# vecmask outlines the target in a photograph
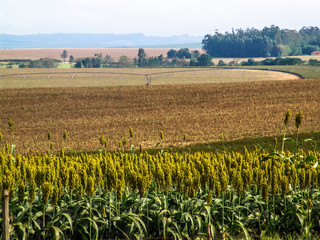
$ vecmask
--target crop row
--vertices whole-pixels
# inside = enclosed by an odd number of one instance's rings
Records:
[[[311,193],[318,191],[320,184],[320,170],[318,166],[319,152],[310,152],[306,153],[300,150],[299,154],[258,151],[248,152],[242,154],[234,152],[214,153],[199,152],[194,154],[183,154],[163,152],[153,155],[143,152],[139,154],[122,153],[117,151],[92,154],[67,155],[62,151],[60,155],[18,155],[14,157],[3,150],[0,156],[0,163],[1,189],[10,189],[11,209],[35,206],[40,205],[44,207],[43,219],[39,222],[35,219],[33,225],[45,232],[47,218],[44,209],[51,209],[61,208],[66,198],[75,204],[87,198],[90,203],[94,199],[105,199],[99,205],[101,215],[106,215],[105,211],[110,214],[111,209],[109,203],[112,198],[116,212],[113,217],[120,216],[125,204],[129,204],[131,209],[136,202],[149,198],[152,194],[157,196],[177,194],[182,202],[201,198],[203,207],[211,207],[221,201],[231,201],[235,196],[238,202],[233,203],[234,207],[243,199],[247,198],[249,193],[251,197],[258,197],[262,203],[272,206],[275,212],[275,200],[303,193],[302,198],[307,200],[306,208],[314,205]],[[108,235],[108,231],[99,233],[94,233],[96,237],[123,237],[123,235],[116,236]],[[188,230],[186,234],[201,234],[206,228],[201,227],[196,232]],[[34,234],[38,231],[30,231],[30,226],[26,222],[24,233]],[[17,217],[22,223],[21,215],[11,215],[11,221],[16,223]],[[141,230],[140,236],[148,236],[147,231]],[[129,194],[135,194],[133,199],[128,200]],[[135,236],[132,228],[131,237]],[[136,215],[143,209],[138,209]],[[267,227],[260,226],[260,230]],[[158,235],[165,234],[158,231]],[[143,228],[146,222],[142,222]],[[110,222],[106,225],[111,227]],[[259,225],[263,224],[262,219]]]

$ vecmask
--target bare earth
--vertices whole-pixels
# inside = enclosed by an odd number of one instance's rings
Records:
[[[136,146],[153,147],[160,141],[159,132],[164,131],[165,139],[164,146],[180,146],[200,142],[219,141],[222,135],[228,140],[250,137],[273,135],[281,134],[283,129],[283,117],[288,108],[295,113],[302,109],[304,116],[301,131],[318,131],[320,127],[319,117],[320,113],[320,90],[319,79],[309,80],[302,80],[207,83],[202,84],[150,85],[89,87],[0,89],[0,95],[1,107],[0,130],[4,137],[3,142],[16,143],[18,152],[41,151],[47,151],[49,144],[47,137],[48,130],[52,132],[54,148],[56,152],[63,146],[69,146],[79,150],[97,150],[99,146],[99,138],[102,133],[107,140],[109,149],[114,149],[119,141],[129,137],[129,128],[133,128],[135,135],[134,139],[130,143]],[[16,128],[13,137],[9,132],[7,126],[9,117],[13,120]],[[63,143],[62,133],[65,129],[70,133],[67,142]],[[289,127],[289,132],[293,132],[295,128],[293,120]],[[183,134],[188,134],[187,142],[183,141]]]

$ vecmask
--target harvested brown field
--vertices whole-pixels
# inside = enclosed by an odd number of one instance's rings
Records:
[[[29,59],[34,60],[47,57],[62,60],[61,55],[63,50],[67,50],[68,56],[73,55],[74,59],[86,57],[92,57],[96,54],[102,53],[102,56],[110,55],[114,60],[118,60],[122,56],[126,56],[130,59],[137,57],[138,52],[138,48],[71,48],[67,49],[0,49],[0,60],[7,59]],[[148,57],[158,56],[162,54],[166,57],[167,53],[170,49],[164,48],[144,48],[145,52]],[[189,49],[192,50],[197,50],[203,52],[201,49]]]
[[[305,79],[289,81],[266,81],[174,85],[126,86],[63,88],[0,89],[1,110],[0,125],[0,130],[4,137],[3,142],[16,143],[18,152],[41,151],[47,150],[49,146],[47,135],[49,130],[52,134],[52,140],[55,152],[63,146],[69,146],[78,150],[97,150],[99,146],[99,138],[102,133],[107,140],[109,149],[114,149],[120,140],[128,138],[127,149],[132,142],[136,147],[141,144],[143,148],[153,147],[160,141],[159,132],[164,131],[164,146],[179,146],[201,142],[219,141],[222,134],[226,140],[238,139],[246,137],[277,135],[281,133],[283,128],[283,117],[287,109],[291,109],[295,115],[301,109],[305,116],[302,123],[301,132],[318,131],[320,127],[319,117],[320,113],[320,90],[319,79],[309,80]],[[10,134],[7,126],[8,118],[12,118],[15,124],[14,136]],[[63,133],[65,129],[69,132],[67,142],[63,143]],[[134,138],[130,142],[129,135],[129,127],[134,129]],[[289,132],[295,132],[294,121],[290,121]],[[187,134],[187,141],[183,140],[183,135]]]

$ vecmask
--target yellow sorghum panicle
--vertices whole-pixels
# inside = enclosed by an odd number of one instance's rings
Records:
[[[196,170],[192,173],[194,173],[192,187],[193,192],[193,196],[194,196],[196,192],[200,189],[200,177],[201,177],[199,172]]]
[[[214,185],[216,181],[216,177],[215,172],[212,166],[209,170],[209,177],[208,182],[209,190],[213,190],[214,189]]]
[[[297,172],[295,167],[293,166],[291,170],[291,172],[290,176],[291,180],[289,180],[289,184],[290,182],[294,190],[296,189],[298,178]]]
[[[223,194],[224,194],[227,188],[228,184],[228,176],[226,172],[225,171],[221,171],[223,172],[220,172],[220,178],[221,190]]]
[[[47,135],[48,141],[50,141],[52,137],[52,135],[50,131],[49,131]]]
[[[60,198],[62,193],[62,186],[61,179],[59,179],[57,183],[58,189],[58,198]]]
[[[65,168],[61,168],[60,171],[61,171],[60,174],[61,183],[64,188],[67,188],[69,183],[69,172],[68,168],[64,167]]]
[[[138,174],[137,183],[137,187],[139,191],[140,197],[142,197],[149,186],[150,186],[151,182],[151,178],[149,174],[147,164],[144,163],[140,168],[141,173]]]
[[[103,135],[101,135],[99,141],[100,139],[100,145],[103,146],[104,146],[106,141]]]
[[[66,140],[68,136],[68,134],[67,130],[64,130],[63,135],[63,139]]]
[[[165,177],[164,172],[160,163],[156,162],[155,161],[156,170],[155,168],[154,176],[154,180],[158,188],[158,189],[163,190],[165,186]]]
[[[21,181],[18,187],[18,200],[20,205],[22,205],[23,201],[24,201],[25,191],[25,183],[22,181]]]
[[[301,110],[296,114],[295,121],[295,125],[297,129],[301,126],[302,121],[303,117],[303,113]]]
[[[248,189],[250,186],[253,180],[253,171],[249,168],[245,169],[243,169],[242,174],[241,176],[243,181],[243,185],[244,189]]]
[[[90,198],[92,198],[93,195],[95,191],[95,187],[94,180],[92,176],[89,176],[87,182],[87,187],[86,191]]]
[[[122,142],[124,146],[126,145],[128,141],[126,137],[125,137]]]
[[[183,137],[183,141],[187,141],[187,134],[184,134]]]
[[[268,193],[268,185],[266,181],[264,181],[264,183],[262,185],[262,199],[267,202],[269,198]]]
[[[163,140],[164,139],[164,135],[163,131],[160,131],[160,139]]]
[[[132,128],[129,129],[130,138],[133,138],[134,137],[134,133]]]
[[[29,199],[29,203],[32,204],[34,200],[35,196],[36,184],[34,178],[33,178],[29,180],[29,193],[28,195]]]
[[[45,206],[48,202],[49,198],[51,194],[51,183],[49,182],[44,182],[41,187],[42,191],[42,201]]]
[[[97,185],[100,187],[103,185],[103,175],[102,170],[100,164],[97,164],[96,167],[96,172],[95,176],[96,176],[95,180]]]
[[[11,191],[10,192],[10,194],[14,193],[10,190],[13,190],[13,189],[15,185],[15,179],[13,175],[11,175],[15,173],[9,173],[8,171],[4,171],[4,173],[2,179],[2,185],[3,189],[7,189]]]
[[[10,118],[9,117],[8,123],[8,127],[10,132],[13,133],[15,129],[15,127],[12,119]]]
[[[71,191],[76,189],[77,183],[77,174],[74,168],[69,168],[69,184],[68,184]]]
[[[116,185],[115,189],[117,192],[117,200],[120,201],[121,201],[122,197],[122,190],[125,184],[124,174],[124,170],[123,169],[120,165],[121,164],[117,162],[116,165],[117,177],[116,181]]]
[[[59,190],[58,186],[56,186],[53,188],[52,197],[52,206],[56,206],[58,204],[59,194]]]
[[[242,195],[243,189],[243,181],[241,177],[239,170],[237,173],[236,171],[236,174],[233,179],[232,185],[233,187],[236,191],[239,197]]]
[[[284,122],[284,123],[286,127],[289,122],[291,115],[292,114],[290,109],[288,109],[285,115]]]

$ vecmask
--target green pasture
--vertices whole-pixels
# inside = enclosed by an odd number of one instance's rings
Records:
[[[290,73],[295,73],[300,75],[304,78],[310,79],[311,78],[320,78],[320,66],[300,65],[294,65],[290,66],[255,66],[237,67],[243,69],[259,69],[269,71],[278,71]]]

